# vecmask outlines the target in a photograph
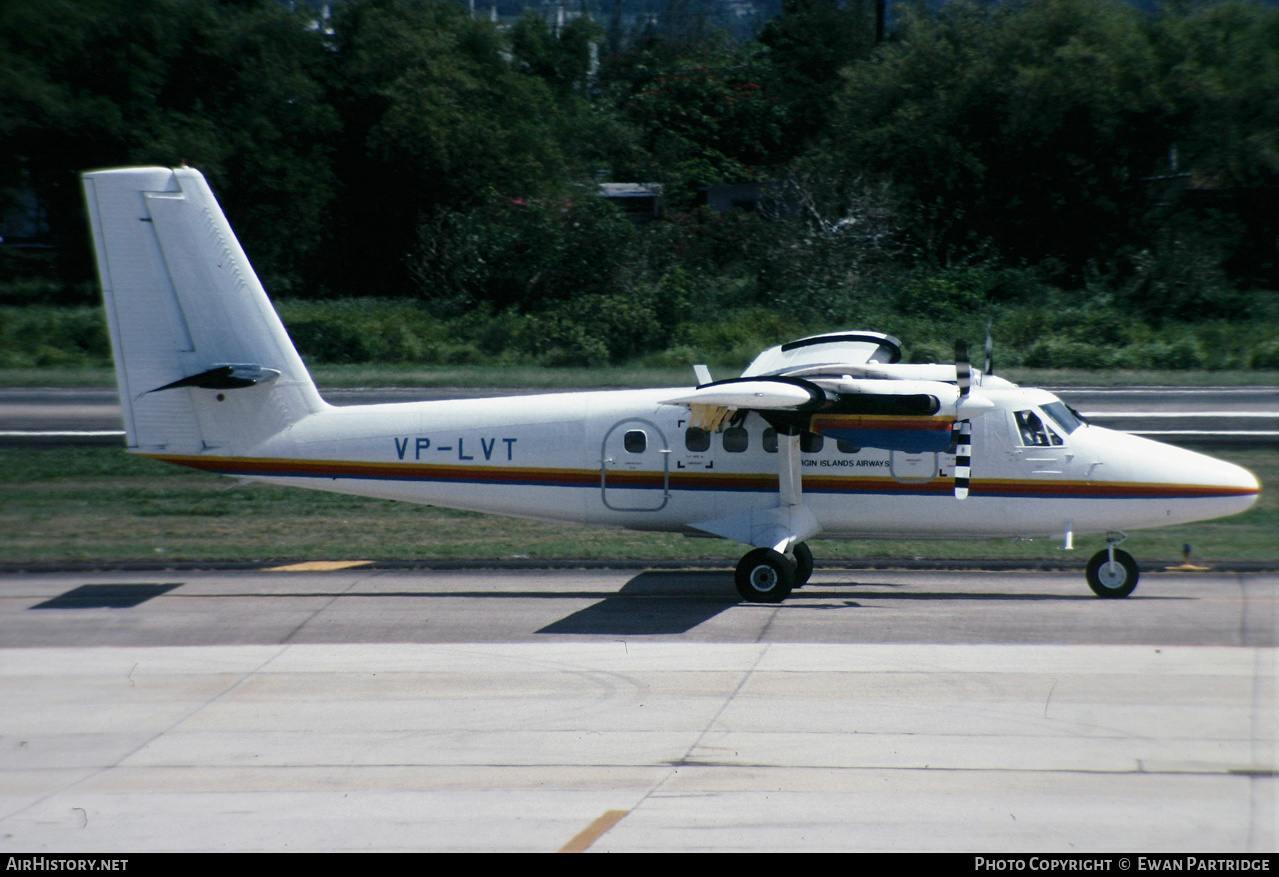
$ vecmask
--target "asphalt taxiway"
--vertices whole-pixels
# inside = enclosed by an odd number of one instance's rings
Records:
[[[1094,599],[1077,573],[820,571],[784,605],[737,603],[728,571],[396,571],[354,567],[324,572],[212,571],[0,574],[0,851],[299,850],[841,850],[1274,852],[1279,842],[1276,656],[1279,576],[1265,573],[1147,573],[1133,598]]]

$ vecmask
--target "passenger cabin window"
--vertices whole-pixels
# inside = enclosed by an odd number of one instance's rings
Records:
[[[1026,410],[1014,413],[1019,434],[1023,445],[1042,447],[1063,445],[1063,440],[1052,430],[1045,425],[1040,417],[1034,411]]]
[[[811,454],[820,453],[824,445],[824,436],[805,432],[800,434],[800,448],[802,452]],[[767,453],[778,453],[778,435],[775,429],[770,427],[763,432],[762,439],[762,446]],[[859,449],[854,447],[849,443],[840,442],[840,449],[846,453],[856,453]],[[844,444],[848,445],[849,450],[844,450]]]
[[[634,454],[641,454],[646,451],[647,443],[647,438],[646,433],[642,430],[630,430],[625,433],[624,438],[624,447],[627,452]]]
[[[706,430],[696,427],[690,427],[686,430],[685,439],[686,450],[693,452],[703,452],[709,450],[710,444],[710,433]]]
[[[837,449],[840,453],[847,454],[855,454],[859,453],[861,449],[852,442],[844,439],[837,439],[836,442]]]
[[[725,451],[732,453],[740,453],[747,450],[749,443],[749,438],[747,430],[742,427],[731,427],[723,431],[723,447]]]

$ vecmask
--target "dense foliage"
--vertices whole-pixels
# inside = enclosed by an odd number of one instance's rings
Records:
[[[829,327],[857,326],[898,333],[919,357],[946,357],[951,337],[980,338],[992,317],[1006,363],[1095,367],[1275,367],[1279,296],[1279,8],[1246,2],[1169,2],[1152,10],[1115,0],[1044,0],[902,8],[881,34],[869,0],[787,0],[752,40],[732,39],[689,10],[628,39],[611,23],[577,17],[558,29],[531,12],[508,28],[475,19],[456,0],[346,0],[324,24],[309,5],[257,0],[6,0],[0,4],[0,206],[38,208],[36,236],[0,246],[0,304],[91,304],[93,276],[76,174],[97,166],[188,161],[207,175],[268,288],[297,313],[291,328],[309,356],[336,361],[466,361],[528,359],[565,364],[722,354]],[[72,313],[39,317],[61,341],[9,348],[8,359],[56,361],[103,355],[101,336]],[[637,225],[597,194],[604,181],[661,184],[663,213]],[[759,183],[763,197],[723,214],[704,206],[706,187]],[[15,337],[32,323],[5,307],[0,332]]]

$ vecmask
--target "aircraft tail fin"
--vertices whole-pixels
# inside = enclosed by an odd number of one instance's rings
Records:
[[[241,454],[303,417],[326,407],[202,174],[193,169],[148,167],[107,170],[83,174],[84,186],[113,351],[128,446],[137,452],[164,454]]]

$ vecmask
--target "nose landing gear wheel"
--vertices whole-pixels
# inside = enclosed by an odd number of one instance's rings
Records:
[[[1110,559],[1108,550],[1101,550],[1089,560],[1086,571],[1086,578],[1090,588],[1100,598],[1124,598],[1131,594],[1137,585],[1139,576],[1137,564],[1130,554],[1116,548],[1113,552],[1113,563]]]
[[[742,598],[749,602],[772,603],[782,602],[790,593],[795,583],[795,565],[785,555],[768,548],[757,548],[747,553],[737,565],[735,579],[737,589]]]

